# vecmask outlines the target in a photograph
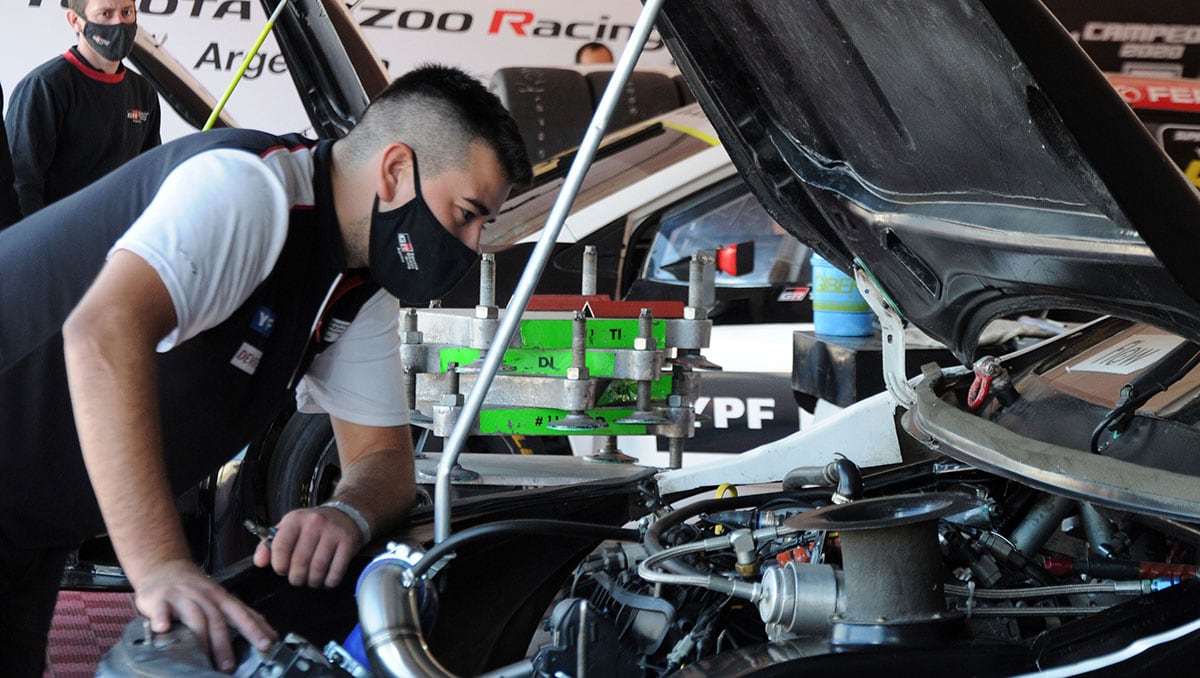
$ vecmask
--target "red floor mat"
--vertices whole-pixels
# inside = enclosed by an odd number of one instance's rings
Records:
[[[105,593],[70,591],[61,591],[58,597],[47,649],[47,678],[90,678],[94,676],[100,659],[119,639],[125,627],[137,614],[131,593]]]

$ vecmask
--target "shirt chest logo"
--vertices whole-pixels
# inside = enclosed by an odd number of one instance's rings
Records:
[[[150,116],[149,112],[134,108],[127,111],[126,117],[131,121],[139,124],[147,122]]]
[[[276,320],[276,316],[272,310],[264,306],[260,306],[255,312],[250,326],[253,331],[265,337],[269,337],[271,333]]]
[[[261,360],[263,353],[261,350],[244,341],[230,362],[236,368],[250,375],[254,374]]]

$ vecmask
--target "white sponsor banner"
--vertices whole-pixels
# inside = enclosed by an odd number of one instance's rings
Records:
[[[496,68],[508,66],[571,66],[579,46],[589,41],[603,42],[617,55],[625,47],[642,5],[636,0],[601,0],[588,4],[557,0],[521,0],[517,2],[362,0],[353,6],[352,14],[394,77],[421,63],[434,62],[458,66],[486,80]],[[152,35],[217,98],[221,96],[268,18],[259,0],[137,0],[140,25]],[[78,41],[66,21],[64,0],[4,0],[0,15],[0,44],[6,45],[0,78],[6,96],[29,70],[63,52]],[[312,132],[289,75],[286,64],[272,36],[268,38],[226,107],[241,126],[276,132]],[[638,66],[669,66],[673,61],[655,32]],[[163,139],[173,139],[194,130],[171,112],[164,115]]]
[[[1165,357],[1167,353],[1182,343],[1184,339],[1166,335],[1148,335],[1138,334],[1067,369],[1071,372],[1083,371],[1127,375],[1145,369]]]

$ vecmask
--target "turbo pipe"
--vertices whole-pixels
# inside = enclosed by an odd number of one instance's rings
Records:
[[[449,537],[451,525],[451,473],[482,407],[484,398],[503,360],[504,355],[542,272],[552,253],[554,244],[563,226],[626,84],[651,31],[663,0],[647,0],[623,50],[564,181],[540,238],[521,276],[492,344],[501,350],[490,351],[468,396],[439,462],[434,501],[435,542],[440,542]]]
[[[502,536],[537,534],[594,539],[637,539],[637,531],[601,525],[532,519],[518,519],[480,525],[456,534],[450,539],[433,547],[415,562],[376,559],[363,573],[356,592],[363,641],[373,673],[382,676],[415,676],[419,678],[443,678],[453,675],[430,654],[421,631],[418,584],[430,569],[455,550],[475,541]]]
[[[411,676],[419,678],[446,678],[454,675],[437,662],[429,653],[421,632],[418,609],[418,589],[403,586],[407,568],[398,564],[384,564],[365,574],[359,585],[359,618],[364,647],[373,673],[380,676]]]

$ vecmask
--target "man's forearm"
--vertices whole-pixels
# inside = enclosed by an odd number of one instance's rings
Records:
[[[156,565],[170,560],[191,559],[172,497],[163,460],[157,396],[156,358],[149,338],[138,338],[116,311],[113,318],[88,317],[70,320],[64,328],[64,350],[72,401],[84,462],[116,552],[134,588]]]
[[[371,533],[377,536],[395,527],[409,513],[415,500],[415,482],[412,452],[398,449],[381,449],[364,455],[343,470],[343,474],[332,499],[349,504],[362,513],[370,525]]]
[[[153,356],[124,355],[112,360],[94,345],[81,347],[78,342],[68,342],[66,352],[73,404],[85,464],[116,552],[134,587],[157,563],[190,557],[168,484],[161,452],[161,434],[153,385],[153,365],[147,376],[130,376],[140,370],[133,363],[139,360],[153,361]]]

